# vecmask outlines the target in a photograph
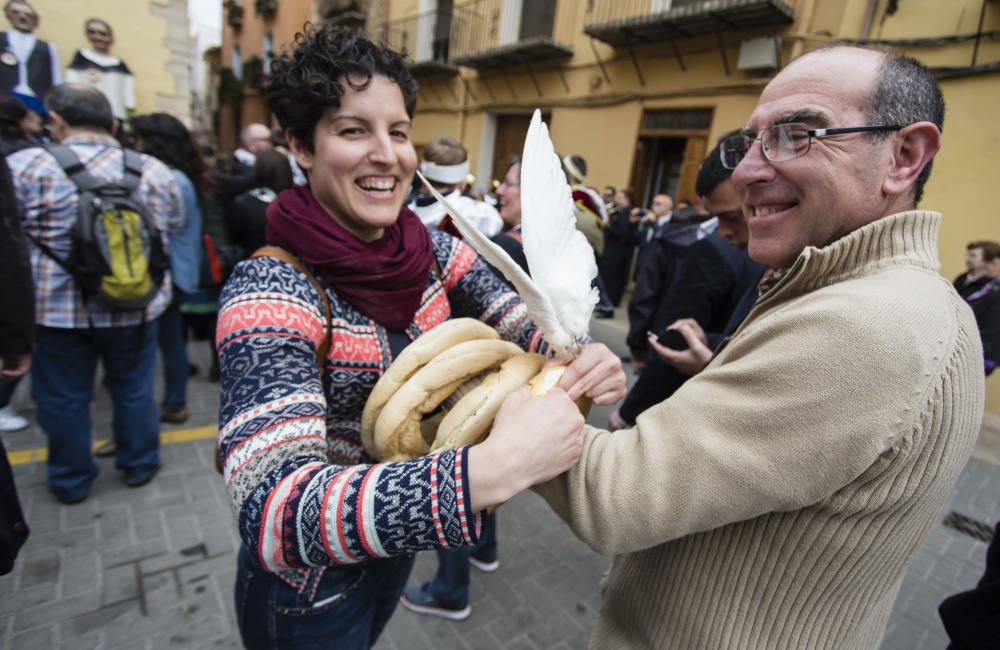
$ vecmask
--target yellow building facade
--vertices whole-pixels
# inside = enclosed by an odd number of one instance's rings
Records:
[[[331,6],[353,8],[370,35],[408,52],[421,87],[413,137],[418,149],[440,134],[455,137],[469,150],[473,170],[481,184],[502,176],[507,158],[519,152],[531,113],[537,107],[546,115],[557,151],[582,155],[588,162],[588,183],[595,186],[633,187],[646,203],[654,192],[666,191],[678,198],[694,199],[694,179],[705,152],[720,136],[743,125],[768,79],[795,57],[824,44],[838,41],[877,42],[915,57],[937,71],[947,104],[943,149],[938,156],[921,206],[945,212],[940,242],[943,274],[950,278],[962,272],[966,242],[979,239],[1000,240],[1000,218],[987,192],[1000,178],[991,162],[1000,148],[1000,124],[991,114],[1000,103],[1000,42],[991,35],[1000,29],[1000,2],[993,0],[674,0],[388,0],[364,2],[316,2],[281,0],[278,15],[283,31],[274,30],[276,44],[287,43],[306,17],[324,18]],[[1000,417],[1000,377],[988,380],[987,409]],[[243,101],[244,113],[264,120],[267,116],[251,93]],[[242,34],[261,41],[257,27],[244,21]]]
[[[190,122],[191,104],[190,67],[193,63],[194,53],[188,30],[187,0],[88,0],[84,2],[72,2],[65,0],[30,0],[40,17],[40,24],[36,32],[37,36],[56,45],[62,68],[66,68],[78,49],[91,47],[84,34],[84,22],[90,18],[101,18],[112,26],[115,41],[111,51],[122,59],[130,69],[135,79],[137,113],[164,111],[173,114],[186,123]]]

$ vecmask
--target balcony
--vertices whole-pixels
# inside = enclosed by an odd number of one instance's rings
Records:
[[[386,26],[386,41],[391,48],[398,51],[405,49],[410,62],[409,67],[413,74],[427,76],[455,76],[458,72],[458,67],[449,61],[449,38],[452,19],[451,13],[446,11],[437,11],[418,14],[405,18],[389,22]]]
[[[791,25],[794,19],[793,10],[789,3],[782,0],[594,0],[585,20],[584,33],[615,47],[621,47],[651,42],[670,41],[691,37],[715,34],[720,32],[757,27]]]
[[[529,64],[570,57],[573,51],[567,43],[571,42],[578,2],[570,0],[472,0],[455,6],[451,27],[451,59],[453,63],[472,67],[482,71]]]

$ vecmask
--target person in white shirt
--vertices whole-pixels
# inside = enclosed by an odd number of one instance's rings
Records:
[[[0,33],[0,93],[15,96],[22,100],[28,108],[46,117],[43,101],[45,95],[51,87],[62,83],[58,56],[54,45],[36,38],[33,33],[40,23],[37,13],[29,3],[21,0],[8,0],[4,6],[4,12],[13,29]]]
[[[423,159],[419,167],[421,172],[449,202],[479,230],[489,238],[501,233],[503,222],[495,207],[461,193],[469,173],[468,153],[462,145],[448,136],[443,136],[431,141],[424,150]],[[407,207],[414,212],[429,229],[438,229],[458,235],[446,213],[445,208],[422,186],[420,191]]]
[[[70,83],[79,83],[94,86],[104,94],[111,104],[114,117],[119,120],[125,120],[135,113],[136,104],[133,76],[126,64],[118,57],[109,53],[114,40],[113,31],[109,23],[99,18],[90,18],[85,23],[85,34],[93,49],[83,48],[77,51],[66,72],[66,80]]]

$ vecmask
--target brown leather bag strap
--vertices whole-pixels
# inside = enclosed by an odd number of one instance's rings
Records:
[[[276,246],[265,246],[256,250],[249,258],[253,259],[263,257],[271,257],[289,264],[305,275],[317,292],[322,300],[325,319],[324,338],[317,350],[317,365],[321,376],[325,376],[326,366],[326,358],[331,345],[332,333],[332,314],[329,299],[323,287],[317,279],[296,256],[284,249]]]
[[[265,257],[271,257],[287,263],[305,275],[317,292],[322,300],[325,320],[324,338],[317,350],[316,357],[317,366],[321,377],[325,376],[326,368],[326,357],[331,345],[332,335],[332,314],[328,296],[320,283],[298,258],[286,250],[276,246],[265,246],[258,249],[251,254],[250,259]],[[214,461],[217,473],[223,474],[223,461],[220,448],[217,442]]]

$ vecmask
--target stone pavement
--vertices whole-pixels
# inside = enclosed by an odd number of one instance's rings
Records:
[[[240,648],[232,605],[237,537],[222,485],[212,466],[213,439],[205,438],[163,446],[163,470],[150,485],[132,490],[124,487],[110,460],[100,459],[101,473],[88,500],[77,506],[60,506],[46,491],[44,462],[28,462],[15,466],[15,475],[32,533],[11,575],[0,578],[0,648],[22,650],[58,648]],[[597,583],[609,560],[581,545],[535,494],[521,494],[501,509],[499,523],[501,570],[492,574],[472,573],[472,617],[460,624],[416,616],[400,608],[376,647],[381,650],[502,648],[539,649],[584,647],[599,604]],[[982,571],[986,544],[941,523],[935,526],[905,577],[883,645],[884,650],[942,648],[947,644],[935,607],[947,595],[974,585]],[[1000,517],[1000,464],[974,457],[965,469],[945,513],[954,511],[990,526]],[[189,385],[192,419],[184,429],[215,425],[218,387],[206,381],[202,372]],[[3,436],[10,452],[44,447],[44,439],[35,428]],[[98,387],[93,417],[96,438],[108,436],[109,397]],[[594,334],[620,350],[621,326],[619,322],[595,321]],[[434,552],[419,554],[412,581],[430,579],[437,565]],[[32,414],[25,384],[14,399],[20,411]],[[192,344],[193,361],[207,369],[207,347]],[[606,423],[608,408],[593,411],[591,423]]]

